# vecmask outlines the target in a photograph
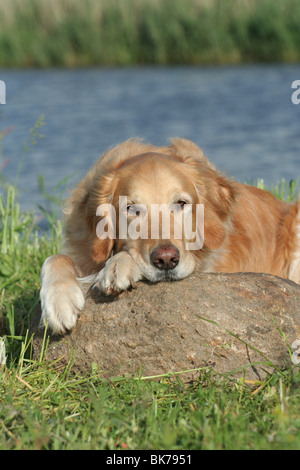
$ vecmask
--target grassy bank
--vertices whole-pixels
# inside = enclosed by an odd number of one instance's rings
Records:
[[[236,381],[216,375],[212,369],[206,369],[201,372],[197,381],[189,385],[183,384],[178,376],[165,376],[154,380],[141,377],[106,380],[95,366],[85,378],[70,373],[70,365],[58,371],[52,363],[48,363],[42,358],[32,361],[30,357],[30,339],[27,333],[28,323],[37,303],[40,284],[40,271],[43,260],[48,256],[59,251],[61,240],[61,223],[52,219],[50,233],[37,232],[34,213],[21,213],[17,201],[16,189],[8,185],[0,198],[0,332],[6,348],[6,365],[0,366],[0,449],[109,449],[113,450],[152,449],[182,450],[203,449],[300,449],[300,417],[299,413],[300,397],[299,391],[300,377],[299,367],[295,366],[289,370],[274,373],[263,382]],[[296,193],[296,185],[283,183],[272,188],[277,197],[292,200]],[[0,362],[5,363],[5,358],[1,354],[0,341]],[[258,181],[258,186],[263,187],[263,181]]]
[[[298,0],[197,0],[51,0],[0,0],[0,67],[30,67],[124,65],[147,64],[215,64],[249,62],[296,62],[300,60],[300,4]]]

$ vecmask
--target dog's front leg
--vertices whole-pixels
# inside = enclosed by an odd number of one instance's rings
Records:
[[[116,294],[129,288],[142,278],[142,275],[137,263],[129,252],[121,251],[109,259],[106,263],[104,267],[99,273],[96,278],[95,287],[98,287],[103,294],[108,295]]]
[[[50,331],[55,334],[62,334],[71,329],[75,326],[77,320],[78,312],[84,307],[85,299],[82,291],[77,280],[77,274],[75,266],[71,258],[65,255],[54,255],[47,258],[43,265],[41,276],[42,284],[40,294],[42,314],[41,319],[41,326],[48,324]]]

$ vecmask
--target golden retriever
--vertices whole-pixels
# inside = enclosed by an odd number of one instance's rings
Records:
[[[146,144],[139,140],[129,140],[108,151],[92,168],[73,192],[66,205],[65,218],[64,254],[49,256],[42,268],[42,285],[40,294],[42,310],[42,324],[47,323],[53,333],[63,333],[74,327],[79,311],[84,307],[84,298],[79,281],[94,283],[105,295],[116,294],[133,286],[142,279],[152,282],[179,280],[191,274],[195,269],[205,272],[257,272],[273,274],[300,283],[300,198],[293,204],[282,202],[267,192],[253,187],[235,182],[222,175],[195,144],[188,140],[176,138],[166,147],[157,147]],[[162,234],[163,212],[156,213],[156,218],[159,222],[158,231],[153,235],[152,207],[171,207],[167,237]],[[178,220],[177,215],[184,211],[189,206],[192,223],[187,237],[185,230],[181,237],[175,236]],[[204,207],[203,218],[197,219],[196,207]],[[187,249],[187,242],[194,242],[197,238],[199,243],[191,249]],[[126,222],[125,233],[120,224],[120,213]]]

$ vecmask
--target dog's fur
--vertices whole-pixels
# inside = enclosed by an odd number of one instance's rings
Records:
[[[192,273],[195,268],[203,272],[258,272],[274,274],[300,283],[300,198],[294,205],[282,202],[265,191],[232,181],[220,173],[207,159],[195,144],[185,139],[173,139],[168,147],[156,147],[137,140],[128,140],[106,153],[94,166],[74,191],[67,203],[65,211],[65,223],[64,254],[51,256],[45,262],[42,269],[42,286],[41,290],[42,322],[47,322],[53,333],[62,333],[74,327],[78,313],[84,306],[84,298],[80,285],[80,278],[94,283],[106,295],[114,294],[127,289],[143,278],[152,282],[181,279]],[[109,203],[118,208],[118,196],[126,196],[131,204],[144,204],[149,208],[151,204],[175,204],[179,203],[204,204],[204,246],[196,251],[186,251],[185,240],[178,240],[171,236],[170,240],[149,239],[99,239],[96,233],[96,226],[100,219],[96,214],[99,204]],[[170,269],[160,269],[152,262],[154,249],[171,249],[178,254],[177,266]]]

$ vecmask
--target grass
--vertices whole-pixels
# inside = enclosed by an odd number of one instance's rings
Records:
[[[157,450],[232,449],[300,449],[299,430],[300,426],[299,407],[299,374],[289,374],[283,379],[275,373],[261,389],[262,384],[250,385],[242,382],[232,382],[207,371],[202,374],[197,382],[186,386],[178,379],[145,380],[141,378],[107,381],[95,372],[84,378],[72,375],[68,369],[58,372],[52,365],[41,362],[33,363],[21,361],[17,367],[0,371],[0,391],[1,397],[0,420],[0,449],[31,449],[62,450],[81,449],[130,450],[153,449]]]
[[[44,0],[0,0],[0,67],[30,67],[122,65],[151,64],[215,64],[251,62],[298,62],[300,58],[300,31],[298,19],[300,15],[300,4],[298,0],[201,0],[112,0],[54,0],[50,1]]]

